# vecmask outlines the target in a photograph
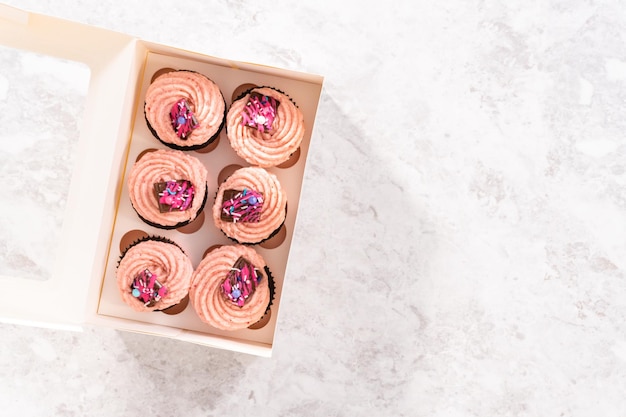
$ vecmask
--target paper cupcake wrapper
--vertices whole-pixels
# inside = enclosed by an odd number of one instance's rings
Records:
[[[264,270],[265,270],[268,279],[268,283],[270,294],[270,299],[264,315],[268,313],[270,310],[274,300],[275,294],[275,284],[273,276],[268,266],[265,266]],[[260,320],[262,320],[264,316],[262,316]]]
[[[200,149],[204,148],[214,142],[219,136],[226,123],[227,106],[226,101],[222,92],[220,88],[220,93],[224,102],[224,114],[220,125],[216,133],[212,136],[208,138],[206,142],[200,144],[188,146],[181,146],[171,143],[165,141],[161,139],[157,133],[153,128],[149,122],[146,116],[145,109],[145,102],[144,105],[144,117],[147,126],[149,130],[156,139],[164,145],[172,149],[183,151],[191,151]],[[184,71],[196,73],[212,81],[209,77],[196,71],[180,69],[175,71]]]
[[[193,219],[178,223],[174,225],[163,225],[148,220],[139,214],[131,202],[131,206],[139,218],[145,223],[153,227],[165,230],[170,230],[179,228],[185,226],[193,221],[197,219],[200,214],[204,209],[208,198],[208,184],[205,188],[205,195],[203,201],[201,205],[196,213],[196,215]]]
[[[237,239],[227,235],[221,228],[220,230],[223,235],[231,241],[235,243],[247,246],[252,246],[261,244],[276,236],[283,226],[284,225],[284,221],[283,221],[280,226],[271,233],[268,237],[261,240],[257,242],[245,242],[237,240]]]
[[[258,86],[250,88],[244,91],[232,101],[234,102],[240,100],[254,89],[263,88],[269,88],[278,92],[286,97],[297,107],[298,107],[296,102],[287,94],[283,91],[275,87],[264,85],[260,86]]]
[[[179,303],[171,306],[164,309],[158,309],[153,311],[157,312],[161,312],[170,315],[180,314],[182,312],[187,308],[190,302],[189,299],[189,295],[186,295]]]
[[[121,260],[131,248],[135,246],[140,243],[147,241],[159,241],[165,243],[171,244],[177,247],[185,254],[187,254],[182,247],[172,240],[162,236],[154,235],[150,235],[141,238],[134,241],[123,250],[118,260],[116,270]]]

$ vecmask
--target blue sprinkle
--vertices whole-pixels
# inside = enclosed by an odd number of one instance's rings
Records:
[[[181,116],[179,116],[177,120],[178,124],[185,124],[186,120],[185,117]]]
[[[250,196],[248,199],[249,204],[253,205],[257,203],[257,198],[254,196]]]
[[[140,295],[140,291],[136,288],[132,290],[132,295],[135,297],[139,297]]]
[[[231,294],[234,299],[238,299],[241,295],[241,294],[240,290],[236,289],[234,289]]]

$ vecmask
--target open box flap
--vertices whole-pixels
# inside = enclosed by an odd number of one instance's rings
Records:
[[[0,275],[0,320],[65,328],[83,323],[85,316],[85,305],[96,253],[104,210],[110,208],[104,201],[108,189],[117,184],[108,184],[114,156],[113,142],[123,132],[128,132],[128,121],[122,119],[125,105],[132,109],[133,98],[127,87],[133,69],[136,40],[127,35],[47,16],[27,12],[0,4],[0,44],[14,48],[85,63],[91,71],[88,93],[76,151],[77,157],[72,172],[61,234],[57,247],[49,249],[57,253],[49,280],[30,280]]]

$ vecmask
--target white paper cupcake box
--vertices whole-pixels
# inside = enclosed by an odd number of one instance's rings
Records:
[[[57,248],[57,259],[49,280],[39,281],[0,275],[0,320],[5,322],[77,330],[86,324],[100,325],[263,356],[271,355],[292,238],[295,225],[304,171],[323,80],[321,76],[217,58],[149,42],[120,33],[21,10],[0,4],[0,44],[19,49],[84,63],[89,66],[91,77],[77,153],[77,164],[72,176],[60,243]],[[230,243],[213,224],[210,213],[217,186],[217,175],[224,166],[234,165],[248,166],[231,150],[223,130],[217,148],[208,154],[191,152],[206,163],[210,173],[209,191],[204,224],[193,234],[155,229],[141,222],[130,206],[124,178],[140,151],[165,148],[148,131],[143,115],[143,96],[153,74],[161,68],[196,70],[210,77],[219,85],[229,106],[234,89],[243,84],[270,85],[289,93],[303,112],[307,130],[297,163],[290,168],[272,168],[288,194],[288,215],[285,224],[287,233],[284,242],[275,249],[257,248],[271,269],[276,281],[276,292],[269,323],[260,329],[223,332],[201,323],[190,305],[180,314],[136,313],[122,302],[115,286],[115,267],[120,256],[119,241],[126,232],[136,229],[173,239],[189,253],[195,268],[208,246]]]

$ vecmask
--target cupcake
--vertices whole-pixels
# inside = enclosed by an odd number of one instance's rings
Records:
[[[232,174],[219,186],[212,212],[214,223],[226,236],[239,243],[248,244],[257,244],[273,236],[280,228],[285,220],[286,214],[287,196],[275,175],[260,167],[245,167],[237,170]]]
[[[234,101],[228,111],[226,118],[226,130],[231,146],[238,155],[252,165],[263,167],[270,167],[279,165],[287,160],[297,150],[301,143],[305,132],[304,121],[302,113],[290,99],[287,95],[273,88],[267,87],[257,87],[247,91]]]
[[[179,246],[170,240],[159,237],[146,237],[134,243],[122,253],[116,272],[116,282],[122,300],[134,310],[140,312],[146,312],[164,309],[176,305],[188,294],[193,267],[189,258]]]
[[[172,150],[156,150],[145,154],[134,164],[129,173],[127,182],[129,195],[132,206],[140,218],[149,225],[164,229],[171,229],[183,226],[194,220],[203,209],[207,198],[207,169],[199,159],[180,151]]]
[[[244,329],[260,320],[269,308],[272,297],[272,278],[264,260],[254,249],[241,245],[229,245],[220,247],[208,253],[200,263],[193,273],[189,293],[191,304],[202,321],[218,329],[225,330],[233,330]]]
[[[203,75],[192,71],[180,70],[165,73],[157,77],[148,87],[145,98],[144,112],[148,127],[155,137],[168,147],[179,150],[190,150],[199,149],[206,146],[215,140],[224,125],[226,104],[223,96],[218,86],[211,80]]]

